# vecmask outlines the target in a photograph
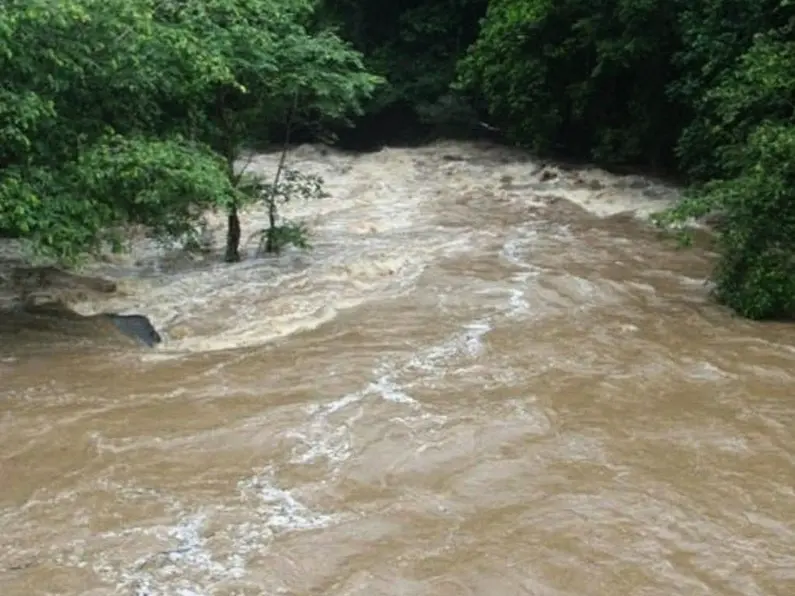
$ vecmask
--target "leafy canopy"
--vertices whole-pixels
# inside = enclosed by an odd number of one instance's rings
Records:
[[[207,209],[235,205],[243,199],[231,166],[253,132],[282,117],[292,101],[306,117],[339,118],[356,109],[380,81],[364,71],[360,56],[331,32],[311,30],[312,3],[301,0],[209,0],[201,2],[174,0],[8,0],[0,6],[0,67],[5,77],[0,96],[0,234],[29,241],[37,252],[71,262],[86,252],[100,249],[109,241],[119,248],[122,228],[138,223],[161,235],[172,236],[191,230]]]

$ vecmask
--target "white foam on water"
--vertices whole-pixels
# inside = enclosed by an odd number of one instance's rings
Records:
[[[290,491],[277,487],[273,481],[272,472],[266,468],[262,473],[240,482],[238,486],[243,494],[245,499],[254,501],[254,509],[270,530],[277,532],[318,529],[329,526],[339,520],[339,516],[314,512],[297,500]]]
[[[417,408],[421,405],[416,399],[412,397],[394,380],[390,374],[386,374],[381,376],[373,383],[368,386],[368,392],[374,393],[380,396],[384,400]]]
[[[174,283],[160,288],[158,304],[148,311],[156,326],[162,329],[165,342],[156,349],[156,354],[177,354],[228,350],[252,346],[315,329],[333,320],[342,312],[348,311],[369,302],[398,296],[410,290],[426,267],[419,259],[408,256],[373,255],[365,259],[357,254],[343,259],[325,260],[302,272],[258,280],[249,281],[250,269],[239,281],[229,283],[222,287],[214,286],[217,274],[202,274],[198,278],[207,277],[198,290],[193,284],[177,278]],[[129,305],[119,304],[115,310],[130,310]]]
[[[287,436],[299,442],[292,450],[291,462],[297,464],[308,464],[323,460],[329,463],[332,468],[332,474],[339,469],[339,465],[353,456],[352,441],[352,426],[363,416],[365,404],[368,397],[376,396],[381,399],[409,406],[413,408],[420,408],[419,402],[407,394],[391,377],[390,373],[374,371],[378,375],[377,379],[360,390],[323,404],[313,404],[306,409],[310,419],[304,426],[289,433]],[[353,410],[340,421],[332,422],[330,417],[348,409]]]
[[[474,321],[463,326],[462,331],[458,332],[441,344],[431,346],[415,354],[409,361],[405,368],[413,371],[423,371],[429,373],[438,373],[446,362],[460,355],[475,357],[481,354],[483,350],[483,338],[493,327],[487,318]]]
[[[413,288],[431,261],[463,255],[498,232],[473,220],[467,225],[466,205],[462,212],[457,200],[473,201],[472,208],[487,215],[491,208],[482,196],[543,212],[552,198],[564,198],[603,216],[629,211],[644,218],[649,211],[663,208],[678,195],[673,187],[634,176],[616,176],[595,168],[570,169],[538,163],[511,150],[470,143],[442,141],[420,149],[387,148],[376,153],[355,155],[316,145],[303,145],[288,152],[287,166],[323,177],[329,197],[317,200],[289,202],[283,209],[284,218],[308,223],[315,248],[307,253],[289,250],[279,258],[253,259],[250,251],[242,264],[218,264],[219,254],[211,255],[206,263],[171,274],[161,266],[167,254],[152,241],[135,241],[132,254],[120,259],[118,264],[93,267],[112,275],[121,275],[126,294],[75,303],[75,308],[85,314],[106,311],[147,314],[166,340],[149,359],[165,359],[196,352],[225,350],[253,346],[318,328],[360,305],[401,295]],[[526,257],[540,238],[535,226],[549,224],[533,214],[504,244],[500,257],[520,269],[535,270]],[[281,156],[278,152],[246,156],[239,166],[272,180]],[[250,239],[267,224],[267,209],[255,206],[242,213],[243,238]],[[433,207],[441,201],[451,202],[465,220],[454,228],[442,226]],[[216,247],[224,245],[225,215],[210,214],[210,227]],[[165,270],[153,277],[129,279],[130,272],[154,268]],[[528,306],[514,293],[513,313],[525,312]]]
[[[529,312],[530,308],[530,304],[524,297],[524,289],[515,288],[510,291],[510,299],[509,297],[510,309],[507,316],[514,317],[519,317]],[[516,280],[520,285],[524,285],[530,277],[529,275],[525,276],[516,276]]]
[[[446,366],[452,359],[463,356],[468,359],[477,359],[484,351],[483,338],[492,328],[486,320],[477,320],[463,326],[461,330],[442,343],[422,350],[401,365],[397,363],[383,363],[372,372],[376,378],[362,389],[322,404],[312,404],[306,410],[311,419],[300,429],[295,430],[287,436],[298,441],[298,445],[293,448],[291,462],[297,464],[310,464],[324,459],[330,466],[333,475],[341,464],[353,455],[352,443],[352,427],[364,414],[368,399],[375,398],[407,407],[418,417],[425,419],[430,415],[424,411],[421,402],[410,394],[407,388],[396,379],[401,375],[409,371],[416,381],[416,369],[432,374],[443,374]],[[347,410],[348,414],[340,420],[338,414]]]
[[[529,229],[523,234],[513,234],[504,242],[499,256],[504,259],[514,266],[523,269],[528,269],[533,267],[527,263],[524,256],[525,252],[534,241],[538,239],[539,234],[537,230]]]
[[[329,468],[329,474],[333,477],[338,473],[342,464],[354,455],[353,443],[353,429],[355,424],[364,417],[369,400],[376,399],[407,407],[411,413],[401,419],[413,418],[425,420],[440,418],[426,410],[422,404],[398,378],[408,373],[413,382],[445,373],[446,368],[457,359],[477,360],[484,352],[483,338],[493,328],[487,319],[479,319],[463,325],[460,330],[442,343],[420,350],[403,363],[393,362],[382,363],[373,372],[375,379],[360,390],[321,404],[313,404],[306,409],[310,420],[303,426],[287,435],[298,443],[292,449],[291,464],[311,464],[324,461]]]
[[[330,199],[289,203],[284,216],[305,221],[313,228],[316,249],[304,255],[290,250],[280,258],[248,260],[236,265],[219,265],[130,281],[127,294],[76,305],[87,314],[103,310],[146,313],[165,334],[166,344],[144,356],[152,361],[179,357],[183,354],[248,347],[310,330],[336,319],[339,313],[372,302],[401,296],[413,289],[432,262],[465,254],[485,239],[491,243],[499,235],[493,230],[480,229],[478,220],[447,228],[434,221],[434,202],[462,196],[494,196],[543,210],[548,198],[563,197],[603,216],[629,210],[642,215],[663,204],[659,199],[638,202],[639,190],[618,191],[623,179],[592,171],[583,183],[561,170],[554,182],[542,183],[532,163],[496,164],[473,144],[443,143],[421,150],[392,149],[357,157],[305,145],[292,152],[292,165],[325,176]],[[91,566],[97,575],[121,592],[140,596],[209,595],[229,581],[246,577],[248,559],[271,548],[275,537],[284,533],[324,529],[345,519],[340,513],[315,511],[300,501],[297,487],[284,487],[270,468],[239,481],[227,499],[185,505],[161,495],[154,498],[167,502],[170,521],[92,537],[90,542],[107,550],[89,553],[78,540],[57,562],[78,567]],[[502,318],[531,315],[525,289],[541,271],[532,262],[532,252],[543,239],[533,221],[510,232],[498,255],[518,271],[498,288],[505,300],[456,329],[444,341],[422,348],[408,358],[380,364],[358,391],[307,407],[307,421],[286,435],[294,442],[288,463],[293,466],[326,463],[325,478],[331,478],[355,456],[354,431],[375,404],[401,412],[397,418],[407,424],[429,420],[441,424],[446,419],[418,396],[417,386],[463,370],[489,355],[485,338]],[[144,536],[162,547],[131,562],[115,560],[122,540]],[[265,225],[268,215],[260,208],[243,214],[244,239]],[[132,257],[150,265],[162,257],[162,252],[142,243]],[[271,174],[279,155],[254,156],[252,166]],[[470,159],[440,167],[442,150],[461,152]],[[530,190],[495,192],[506,174]],[[211,221],[218,244],[223,238],[222,215]],[[573,452],[592,453],[593,444],[570,445]],[[596,181],[603,186],[600,191],[581,188]],[[95,443],[109,454],[99,435]],[[566,226],[556,226],[555,231],[566,234]],[[497,382],[509,380],[507,371]]]
[[[213,552],[208,542],[206,531],[210,516],[206,511],[193,514],[178,514],[178,519],[173,526],[146,528],[136,528],[120,533],[107,533],[100,538],[114,542],[122,538],[129,540],[148,535],[163,546],[162,550],[146,554],[127,564],[114,559],[112,553],[98,552],[92,566],[95,573],[108,584],[115,585],[116,591],[124,591],[140,596],[164,596],[174,594],[207,595],[212,587],[230,579],[238,579],[245,576],[245,560],[238,554],[222,557]],[[78,560],[75,566],[85,566],[86,560]]]
[[[141,527],[118,533],[107,533],[94,539],[116,541],[143,535],[152,536],[163,548],[140,557],[127,564],[114,559],[112,551],[95,553],[95,560],[88,560],[77,542],[72,543],[72,553],[59,557],[60,563],[77,567],[90,566],[98,576],[117,590],[142,596],[164,596],[176,594],[208,595],[231,581],[246,578],[248,560],[269,550],[277,536],[286,533],[324,529],[343,520],[341,515],[314,511],[305,505],[289,490],[279,487],[271,470],[266,468],[259,473],[238,482],[239,504],[208,505],[193,513],[185,513],[183,506],[176,502],[171,506],[178,520],[171,526]],[[225,522],[228,517],[243,521]]]

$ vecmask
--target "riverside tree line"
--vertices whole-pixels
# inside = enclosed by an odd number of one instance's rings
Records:
[[[286,243],[305,244],[305,229],[278,218],[277,205],[293,197],[322,195],[321,181],[286,169],[276,181],[255,180],[232,167],[253,142],[283,141],[289,133],[356,144],[424,139],[433,135],[467,135],[481,118],[498,127],[509,141],[546,156],[591,160],[606,166],[649,168],[677,175],[690,186],[686,200],[658,219],[661,226],[714,212],[722,214],[716,241],[722,255],[714,273],[717,299],[750,318],[788,318],[795,314],[795,16],[792,0],[408,0],[398,3],[368,0],[5,0],[0,6],[0,236],[24,239],[35,252],[71,264],[93,251],[122,248],[123,230],[137,225],[162,238],[191,238],[208,210],[223,210],[230,220],[226,260],[238,260],[240,209],[253,201],[265,201],[274,217],[262,240],[265,250],[276,251]],[[410,131],[412,138],[396,139],[394,132]]]

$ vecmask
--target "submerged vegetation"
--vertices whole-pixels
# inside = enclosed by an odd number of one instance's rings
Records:
[[[195,237],[208,210],[222,211],[229,220],[225,260],[238,261],[242,208],[254,201],[263,201],[271,216],[271,227],[263,231],[262,252],[278,252],[287,244],[308,247],[305,227],[279,218],[278,206],[288,200],[323,196],[322,181],[282,166],[274,180],[255,180],[235,166],[248,146],[290,138],[334,138],[352,148],[388,142],[420,141],[435,135],[472,135],[484,121],[502,130],[505,140],[545,155],[592,160],[604,165],[647,168],[679,175],[690,185],[686,200],[657,219],[664,226],[718,211],[722,216],[716,239],[722,257],[714,272],[717,299],[751,318],[791,317],[795,310],[795,14],[791,0],[606,1],[595,4],[577,0],[416,0],[394,4],[362,0],[7,0],[0,7],[0,62],[5,78],[0,94],[0,236],[23,239],[38,253],[71,264],[90,252],[123,249],[123,230],[135,224],[162,238]]]

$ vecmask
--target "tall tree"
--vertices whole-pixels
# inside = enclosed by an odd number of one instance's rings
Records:
[[[159,4],[157,15],[158,20],[190,33],[212,52],[212,58],[232,77],[212,80],[197,93],[185,94],[175,106],[181,114],[180,122],[190,122],[193,136],[210,145],[224,159],[229,180],[236,188],[261,192],[263,185],[240,185],[242,172],[235,171],[235,165],[246,143],[252,140],[252,131],[267,130],[268,123],[279,120],[288,124],[297,118],[342,119],[349,114],[361,111],[361,102],[372,93],[380,79],[366,72],[361,55],[329,30],[311,30],[314,3],[304,0],[206,0],[200,3],[179,0]],[[239,194],[228,205],[227,261],[239,261],[240,222],[239,212],[244,196]]]

